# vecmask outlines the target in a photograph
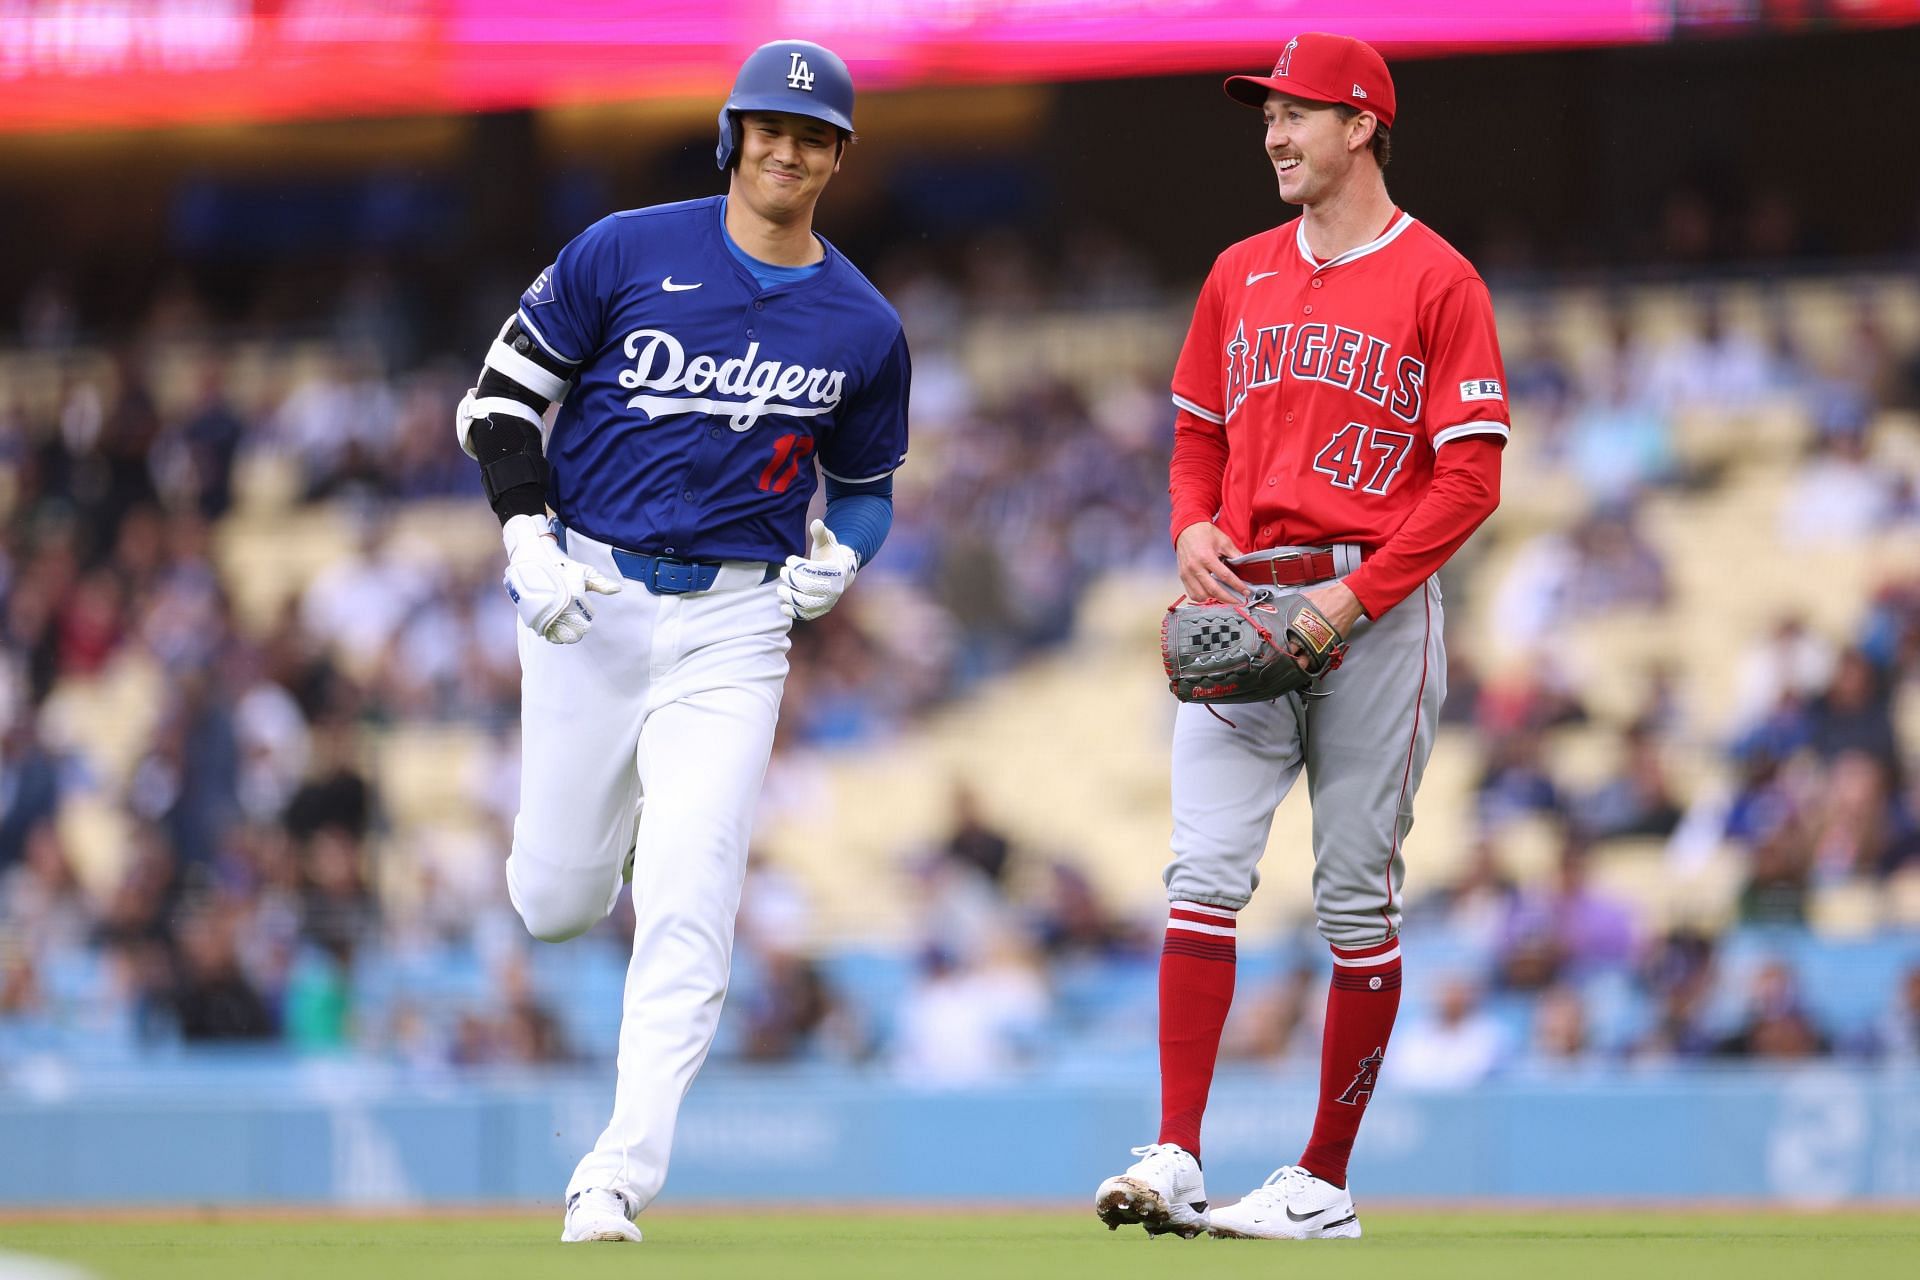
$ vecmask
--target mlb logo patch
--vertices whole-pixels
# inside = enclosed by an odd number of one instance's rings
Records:
[[[1499,401],[1504,399],[1502,386],[1499,380],[1487,378],[1462,381],[1460,385],[1460,397],[1462,401]]]

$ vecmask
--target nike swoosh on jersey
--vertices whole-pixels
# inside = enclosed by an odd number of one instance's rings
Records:
[[[692,290],[703,287],[703,282],[680,284],[675,283],[670,275],[662,280],[662,288],[666,291],[675,292]]]
[[[1246,286],[1251,286],[1260,280],[1279,274],[1279,271],[1265,271],[1267,272],[1251,273],[1248,274],[1245,281]]]

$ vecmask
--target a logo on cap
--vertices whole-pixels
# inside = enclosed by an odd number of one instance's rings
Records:
[[[796,51],[791,53],[791,60],[786,82],[789,88],[802,90],[812,92],[815,77],[802,54]]]
[[[1298,36],[1288,42],[1274,67],[1273,75],[1277,77],[1287,77],[1290,73],[1290,61],[1298,44]]]
[[[1369,96],[1359,84],[1355,83],[1352,87],[1351,96],[1355,98],[1365,99]]]

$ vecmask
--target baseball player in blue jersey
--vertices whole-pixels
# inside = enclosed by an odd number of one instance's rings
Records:
[[[892,520],[891,476],[906,454],[909,357],[898,314],[849,261],[811,230],[815,206],[851,139],[854,91],[845,63],[816,43],[783,39],[750,54],[719,117],[718,166],[729,175],[726,196],[615,213],[581,232],[523,294],[456,416],[461,446],[477,460],[509,554],[504,584],[522,619],[522,797],[506,872],[510,898],[532,935],[557,943],[586,931],[610,911],[624,877],[632,880],[635,920],[611,1120],[568,1184],[563,1241],[640,1240],[634,1219],[662,1189],[679,1105],[710,1048],[724,995],[751,825],[774,735],[792,623],[828,612],[879,548]],[[825,521],[805,522],[818,471],[826,486]]]

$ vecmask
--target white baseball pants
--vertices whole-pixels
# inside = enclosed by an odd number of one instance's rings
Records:
[[[554,646],[521,627],[523,753],[521,803],[506,871],[510,899],[531,933],[553,943],[582,934],[611,911],[629,850],[635,852],[632,886],[636,923],[619,1039],[617,1084],[611,1120],[568,1184],[568,1196],[591,1186],[619,1191],[644,1208],[665,1182],[678,1108],[711,1047],[728,981],[734,928],[757,797],[763,782],[788,665],[789,624],[759,566],[727,566],[708,592],[657,596],[630,580],[619,595],[589,597],[595,623],[581,643]],[[618,579],[608,547],[569,531],[567,555]]]

